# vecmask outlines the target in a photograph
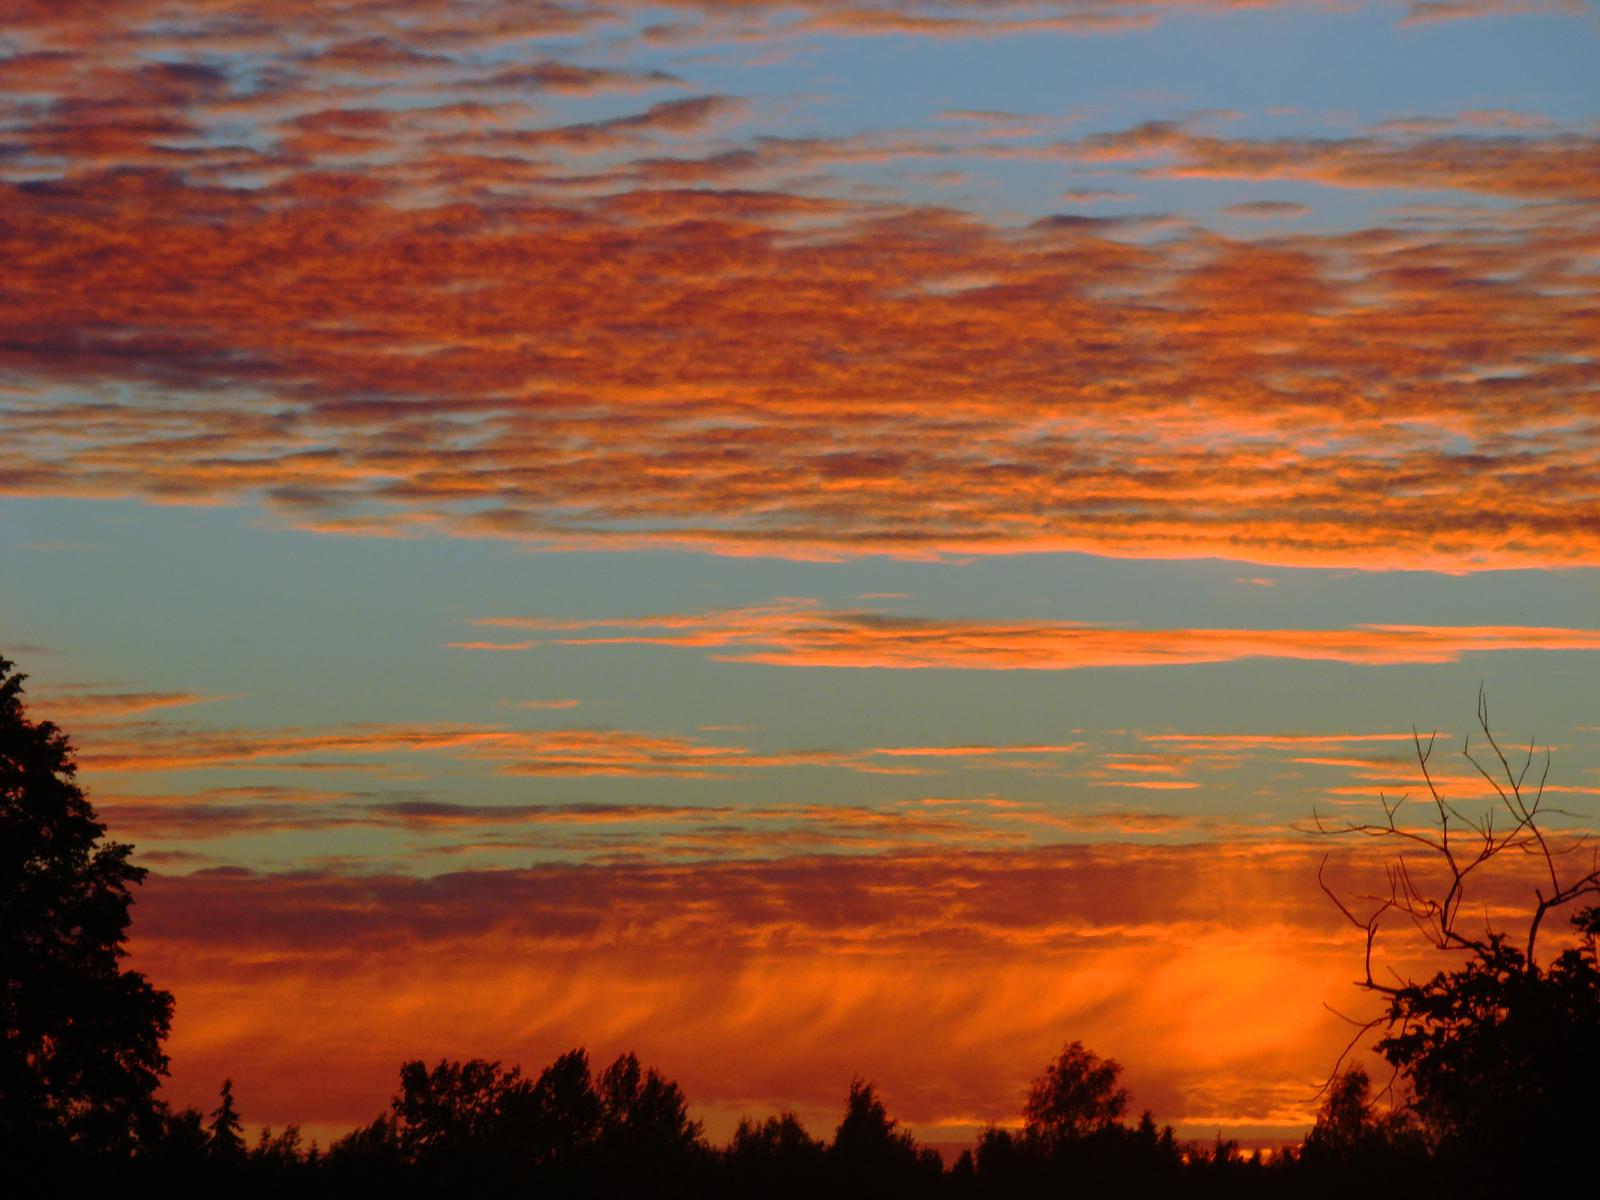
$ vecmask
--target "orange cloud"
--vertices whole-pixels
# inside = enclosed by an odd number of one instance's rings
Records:
[[[613,636],[552,638],[561,645],[630,644],[741,649],[741,653],[714,656],[725,660],[794,666],[923,668],[1040,669],[1191,664],[1268,657],[1375,664],[1451,662],[1465,654],[1505,650],[1600,650],[1600,631],[1531,627],[1364,626],[1349,630],[1119,629],[1049,621],[943,620],[893,615],[871,610],[826,610],[809,606],[779,605],[693,614],[574,621],[540,618],[484,618],[473,623],[482,626],[529,629],[550,633],[617,630]],[[527,649],[541,642],[459,642],[446,645],[477,649]]]
[[[1065,811],[1038,803],[977,798],[930,798],[875,805],[825,804],[632,804],[618,803],[474,804],[280,788],[220,788],[175,796],[102,796],[98,811],[123,836],[136,838],[149,862],[158,863],[176,846],[197,862],[217,866],[241,861],[239,838],[359,829],[365,836],[394,831],[409,835],[392,852],[413,867],[425,867],[441,859],[486,853],[492,863],[512,852],[571,862],[704,860],[812,853],[876,853],[1042,845],[1070,836],[1153,838],[1231,832],[1220,823],[1177,814],[1112,807]]]
[[[841,756],[819,751],[760,756],[740,747],[719,746],[687,738],[622,731],[583,729],[532,731],[461,725],[383,725],[347,726],[315,731],[292,729],[260,731],[126,724],[93,729],[84,737],[79,762],[85,771],[109,773],[276,766],[347,770],[357,763],[325,760],[327,755],[386,755],[436,752],[496,762],[501,771],[513,774],[588,775],[703,775],[720,769],[836,763]]]
[[[39,691],[30,697],[30,704],[36,708],[42,718],[60,721],[99,720],[112,719],[169,707],[183,707],[236,698],[229,696],[210,696],[184,692],[116,692],[87,687],[61,687]]]
[[[881,132],[843,140],[745,135],[739,98],[683,94],[676,80],[505,54],[519,36],[588,29],[601,10],[409,0],[402,22],[356,4],[199,3],[8,6],[21,51],[0,65],[7,150],[0,167],[10,337],[0,349],[1,493],[144,497],[159,502],[262,501],[304,528],[376,536],[440,530],[558,547],[660,545],[809,557],[1073,550],[1128,556],[1217,555],[1258,562],[1446,569],[1600,563],[1594,385],[1597,142],[1591,131],[1544,127],[1524,114],[1467,113],[1446,128],[1392,127],[1325,140],[1212,137],[1172,121],[1048,144],[1043,126]],[[1179,218],[1049,218],[1021,230],[948,209],[866,199],[829,173],[836,165],[984,157],[1070,160],[1162,174],[1435,189],[1528,200],[1522,207],[1412,215],[1375,229],[1235,241]],[[956,6],[938,20],[1120,20],[1118,5]],[[573,120],[558,108],[571,89],[649,90],[671,88],[605,120]],[[807,20],[903,27],[929,14],[897,4],[815,4]],[[763,23],[772,6],[712,3],[684,8],[687,20]]]
[[[1401,25],[1414,25],[1442,21],[1514,14],[1545,14],[1558,13],[1577,15],[1582,11],[1581,0],[1412,0],[1407,6]]]
[[[17,493],[130,494],[195,502],[258,494],[305,527],[361,534],[441,529],[560,545],[678,544],[802,555],[1066,549],[1133,555],[1217,554],[1267,562],[1447,567],[1600,562],[1589,506],[1595,466],[1583,357],[1596,338],[1590,280],[1558,264],[1581,256],[1592,229],[1530,230],[1521,247],[1461,240],[1315,239],[1278,249],[1206,241],[1151,250],[1120,244],[1093,227],[1043,226],[1020,238],[944,214],[865,215],[827,235],[788,240],[783,226],[801,213],[851,215],[817,201],[657,192],[502,215],[387,206],[375,185],[307,175],[264,216],[256,195],[187,186],[156,175],[113,175],[9,192],[8,256],[20,325],[3,358],[12,372],[82,400],[13,398],[0,405],[0,431],[13,449],[0,486]],[[160,363],[161,393],[110,396],[131,361]],[[1530,260],[1551,265],[1526,285],[1473,283]],[[680,301],[663,306],[617,280],[647,275]],[[229,397],[243,390],[279,393],[274,412]],[[855,347],[824,370],[811,345]],[[337,231],[344,253],[303,258]],[[995,280],[944,294],[949,278]],[[1335,260],[1354,265],[1354,278],[1334,280]]]
[[[1157,847],[1109,844],[1011,852],[784,858],[754,863],[483,871],[416,879],[366,875],[209,873],[152,879],[135,910],[135,963],[177,994],[171,1098],[201,1103],[229,1073],[249,1120],[349,1125],[370,1119],[391,1092],[400,1058],[481,1055],[535,1066],[580,1043],[602,1057],[633,1048],[681,1080],[701,1112],[730,1126],[737,1114],[793,1106],[827,1130],[853,1072],[878,1080],[896,1113],[925,1130],[1015,1120],[1027,1082],[1069,1037],[1122,1059],[1137,1103],[1186,1124],[1303,1126],[1346,1031],[1321,1005],[1355,1006],[1347,983],[1359,969],[1360,943],[1316,887],[1322,845],[1278,844]],[[1333,879],[1357,885],[1376,862],[1338,855]],[[1413,964],[1403,930],[1382,945],[1403,970]]]
[[[1374,742],[1395,742],[1412,743],[1414,734],[1407,733],[1290,735],[1178,733],[1174,734],[1147,734],[1143,740],[1154,743],[1175,743],[1187,748],[1234,750],[1265,748],[1296,750],[1301,747],[1317,747]]]
[[[1260,179],[1300,179],[1351,187],[1453,188],[1482,194],[1594,200],[1599,196],[1600,140],[1589,134],[1569,133],[1537,137],[1504,133],[1496,137],[1465,133],[1415,137],[1281,138],[1272,140],[1212,137],[1197,133],[1181,123],[1157,121],[1116,133],[1092,135],[1070,144],[1069,152],[1091,160],[1168,158],[1168,165],[1149,167],[1143,173],[1172,176]],[[1234,209],[1256,209],[1259,215],[1283,215],[1258,203]],[[1478,121],[1468,121],[1469,128],[1481,127]]]
[[[346,725],[322,729],[229,730],[146,721],[86,726],[77,760],[84,771],[105,774],[185,770],[278,767],[318,770],[350,770],[362,762],[328,756],[387,756],[434,753],[491,763],[498,772],[514,775],[605,775],[705,777],[730,770],[811,766],[837,767],[870,773],[917,774],[922,767],[877,764],[878,757],[983,760],[998,756],[1057,756],[1083,750],[1084,743],[885,747],[840,751],[822,749],[763,752],[681,736],[598,729],[524,730],[457,724]]]

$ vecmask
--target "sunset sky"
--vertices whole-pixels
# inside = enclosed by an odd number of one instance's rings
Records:
[[[1375,860],[1310,834],[1313,810],[1342,821],[1418,785],[1410,731],[1435,731],[1446,792],[1471,807],[1490,794],[1458,754],[1483,684],[1498,733],[1549,754],[1554,829],[1591,829],[1600,810],[1600,8],[1574,0],[1423,0],[1407,4],[765,0],[0,0],[0,652],[29,674],[28,704],[72,732],[89,798],[151,875],[134,910],[132,962],[177,998],[167,1099],[207,1106],[226,1075],[250,1126],[297,1121],[324,1140],[378,1114],[405,1058],[490,1057],[536,1069],[577,1044],[603,1062],[628,1049],[681,1083],[711,1136],[785,1107],[829,1135],[857,1073],[924,1139],[951,1144],[1019,1115],[1028,1082],[1069,1039],[1121,1060],[1135,1104],[1192,1136],[1295,1137],[1346,1037],[1360,942],[1316,885],[1323,853],[1343,886],[1370,886]],[[1398,929],[1388,961],[1420,963]]]

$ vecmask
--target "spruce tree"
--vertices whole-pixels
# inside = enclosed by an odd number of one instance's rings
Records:
[[[210,1151],[213,1157],[228,1163],[242,1162],[247,1157],[241,1122],[232,1097],[232,1079],[224,1080],[220,1093],[220,1106],[211,1114],[212,1120],[208,1127],[210,1138]]]

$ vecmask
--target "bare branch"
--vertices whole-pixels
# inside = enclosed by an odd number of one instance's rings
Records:
[[[1337,1057],[1333,1068],[1328,1077],[1312,1096],[1316,1098],[1329,1094],[1340,1076],[1343,1066],[1357,1045],[1369,1032],[1386,1022],[1387,1018],[1382,1016],[1364,1022],[1347,1016],[1324,1002],[1323,1007],[1337,1017],[1351,1025],[1356,1027],[1355,1032]]]
[[[1315,831],[1322,836],[1357,836],[1394,840],[1401,851],[1387,867],[1389,896],[1350,894],[1349,898],[1373,905],[1370,915],[1364,920],[1329,887],[1324,877],[1326,857],[1318,872],[1318,883],[1350,923],[1365,933],[1363,989],[1393,996],[1397,988],[1375,982],[1372,959],[1380,924],[1391,911],[1404,915],[1427,942],[1440,951],[1488,952],[1500,936],[1486,920],[1482,937],[1462,933],[1459,922],[1475,872],[1506,852],[1537,856],[1544,882],[1535,888],[1526,941],[1526,968],[1534,971],[1537,936],[1546,915],[1583,897],[1600,894],[1600,853],[1595,853],[1590,870],[1578,877],[1562,873],[1569,854],[1589,841],[1587,832],[1571,844],[1551,840],[1540,820],[1546,812],[1574,815],[1542,808],[1552,760],[1547,747],[1536,782],[1529,777],[1538,755],[1536,739],[1530,739],[1520,766],[1506,753],[1491,727],[1486,689],[1480,684],[1476,714],[1479,733],[1490,754],[1475,754],[1470,733],[1463,741],[1462,754],[1493,792],[1494,800],[1482,814],[1473,815],[1449,801],[1432,766],[1437,731],[1424,740],[1414,726],[1412,739],[1416,761],[1431,803],[1430,819],[1423,825],[1401,824],[1401,813],[1409,794],[1392,801],[1380,791],[1381,820],[1367,822],[1347,820],[1335,825],[1314,814]],[[1414,871],[1406,849],[1422,853],[1446,874],[1442,889],[1428,886]]]

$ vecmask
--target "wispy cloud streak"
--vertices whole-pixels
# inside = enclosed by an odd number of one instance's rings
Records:
[[[630,1048],[674,1073],[697,1103],[740,1110],[798,1106],[817,1127],[832,1120],[853,1072],[872,1072],[902,1118],[924,1125],[1014,1120],[1029,1081],[1070,1034],[1121,1058],[1138,1099],[1169,1121],[1299,1125],[1316,1109],[1314,1087],[1347,1035],[1322,1005],[1349,1006],[1348,979],[1361,947],[1315,885],[1323,847],[1277,843],[1160,847],[1108,845],[1011,852],[784,858],[768,862],[674,867],[646,865],[455,873],[426,880],[304,872],[289,876],[210,873],[153,879],[139,902],[135,962],[178,991],[173,1097],[180,1103],[213,1095],[218,1072],[231,1071],[257,1119],[364,1123],[386,1100],[401,1058],[472,1053],[535,1065],[578,1043],[603,1057]],[[1334,877],[1359,885],[1378,864],[1336,852]],[[1494,883],[1495,903],[1514,902],[1525,879]],[[348,1036],[352,1014],[361,1013],[362,1038]]]
[[[1178,665],[1266,657],[1368,664],[1456,662],[1463,654],[1513,650],[1600,650],[1600,630],[1505,626],[1455,627],[1406,625],[1364,626],[1344,630],[1126,629],[1047,621],[946,620],[889,614],[872,610],[826,610],[810,606],[777,605],[689,614],[578,621],[541,618],[482,618],[474,625],[535,630],[559,645],[637,644],[739,650],[714,656],[725,660],[791,666],[1006,669],[1067,669],[1088,667]],[[524,649],[541,642],[447,642],[467,649]]]
[[[767,752],[682,735],[601,729],[517,730],[498,726],[427,724],[351,725],[312,730],[292,728],[257,730],[212,728],[144,720],[83,726],[78,761],[86,772],[106,774],[191,770],[258,769],[360,770],[380,768],[382,759],[419,754],[438,754],[488,764],[499,773],[521,776],[668,776],[699,778],[776,768],[830,767],[877,774],[917,774],[930,768],[902,760],[922,759],[941,765],[952,760],[979,762],[994,758],[1051,758],[1082,750],[1082,743],[871,747],[857,750],[801,749]]]

